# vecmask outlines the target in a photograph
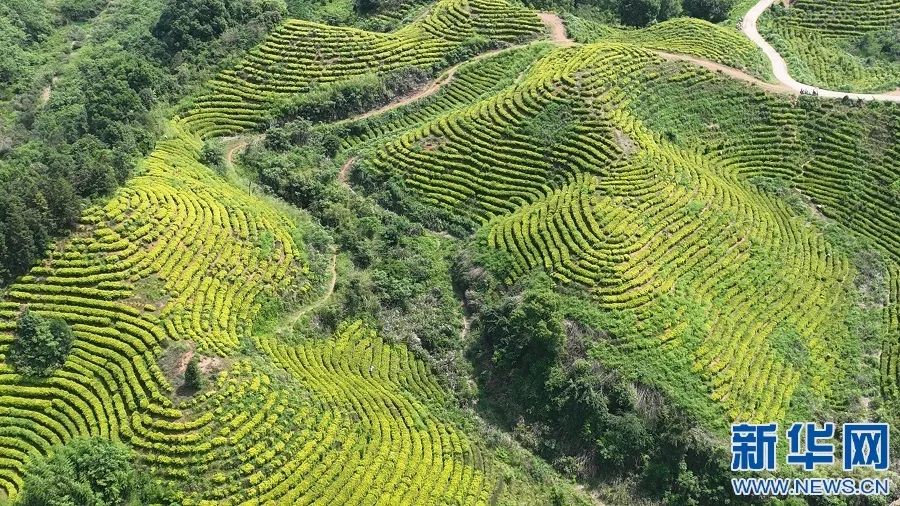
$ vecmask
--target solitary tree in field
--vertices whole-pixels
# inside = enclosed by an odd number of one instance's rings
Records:
[[[199,367],[199,361],[195,355],[188,363],[185,370],[184,379],[184,385],[188,388],[195,390],[201,389],[203,381],[202,374]]]

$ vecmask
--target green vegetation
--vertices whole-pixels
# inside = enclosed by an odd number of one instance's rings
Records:
[[[204,45],[217,38],[230,29],[247,23],[260,17],[265,16],[276,22],[284,15],[284,5],[274,0],[247,0],[227,2],[223,0],[168,0],[152,30],[153,35],[162,42],[172,54],[184,51],[196,51]]]
[[[391,187],[394,201],[383,203],[424,223],[463,236],[475,231],[472,241],[477,260],[497,278],[500,287],[474,292],[464,284],[475,318],[488,328],[483,344],[484,392],[491,399],[513,399],[498,406],[510,428],[524,415],[521,440],[538,442],[534,448],[564,469],[585,477],[621,473],[657,480],[656,494],[674,499],[684,482],[701,483],[690,497],[703,503],[720,494],[726,475],[714,448],[692,441],[674,453],[660,442],[684,439],[660,429],[658,417],[624,405],[610,414],[636,417],[647,436],[644,450],[651,460],[638,466],[604,459],[602,448],[583,454],[600,435],[583,440],[566,438],[579,430],[555,431],[572,413],[541,400],[563,396],[552,386],[579,383],[569,375],[588,366],[593,372],[613,370],[627,388],[655,392],[672,417],[720,432],[724,421],[853,417],[848,413],[856,398],[878,396],[877,365],[869,358],[891,331],[880,322],[897,310],[880,305],[860,314],[856,307],[856,289],[847,282],[856,273],[853,248],[878,248],[890,255],[896,212],[878,188],[896,179],[894,116],[890,109],[772,96],[686,63],[667,62],[630,44],[603,43],[583,48],[558,50],[540,58],[508,86],[490,87],[461,78],[433,98],[379,119],[346,126],[356,137],[344,144],[362,154],[356,179],[381,194]],[[566,293],[586,294],[600,310],[578,306],[541,316],[557,336],[559,316],[568,328],[562,349],[583,346],[587,362],[576,367],[577,357],[530,340],[544,334],[515,333],[515,317],[504,316],[497,325],[495,312],[516,314],[503,305],[528,299],[516,291],[536,269],[546,271]],[[606,427],[610,418],[598,403],[596,427]],[[870,206],[854,201],[849,192],[871,194]],[[880,378],[892,385],[895,376],[893,360]],[[783,177],[783,183],[761,184],[758,176]],[[848,230],[863,241],[847,250]],[[571,328],[590,337],[579,346]],[[825,212],[834,222],[817,222],[818,212]],[[454,96],[476,97],[468,101],[451,101]],[[810,212],[809,197],[821,211]],[[503,356],[530,358],[505,362]],[[543,351],[528,355],[532,345]]]
[[[693,17],[702,19],[713,22],[720,22],[727,19],[729,12],[734,5],[734,0],[684,0],[683,6],[685,13]]]
[[[74,338],[71,330],[65,321],[57,319],[47,319],[32,313],[26,308],[17,320],[16,326],[15,341],[10,347],[9,362],[21,374],[32,377],[45,376],[61,366],[71,350]]]
[[[739,69],[766,81],[771,75],[770,64],[754,44],[734,29],[692,18],[679,18],[656,24],[643,29],[633,30],[624,30],[569,15],[567,20],[571,36],[574,40],[585,43],[600,42],[620,42],[638,45],[645,48],[666,52],[693,55]]]
[[[472,0],[465,10],[460,2],[446,0],[436,4],[426,15],[400,30],[386,34],[334,27],[298,20],[290,20],[278,27],[264,43],[253,49],[237,67],[223,72],[208,84],[208,92],[185,105],[184,114],[188,126],[202,136],[227,135],[264,125],[273,115],[272,107],[278,107],[292,95],[308,92],[316,86],[359,77],[366,74],[384,73],[410,67],[438,70],[453,64],[454,50],[471,47],[471,38],[483,37],[498,43],[514,43],[536,36],[540,31],[539,21],[531,12],[494,0]],[[343,93],[338,90],[326,89],[320,93]]]
[[[900,375],[900,225],[894,189],[900,179],[900,115],[889,106],[776,95],[661,52],[688,53],[768,77],[764,59],[732,27],[676,16],[679,10],[720,21],[731,5],[715,2],[622,2],[571,6],[569,33],[588,44],[562,48],[540,40],[544,31],[534,10],[500,0],[440,0],[424,9],[415,2],[170,0],[149,3],[121,37],[95,37],[121,18],[109,6],[67,1],[66,22],[92,33],[69,64],[26,67],[17,87],[51,68],[64,79],[46,102],[9,119],[20,134],[0,160],[11,196],[1,193],[7,287],[0,302],[0,495],[15,501],[74,503],[272,504],[590,504],[591,497],[570,482],[591,486],[608,503],[732,504],[725,439],[730,421],[896,420]],[[880,30],[860,41],[856,49],[875,58],[893,51]],[[597,21],[605,10],[646,28],[626,29]],[[274,25],[263,41],[238,59],[232,57]],[[226,68],[182,100],[217,64]],[[61,36],[52,23],[44,31],[47,42]],[[280,18],[296,12],[314,12],[307,20]],[[19,37],[16,47],[26,54],[33,43]],[[46,246],[65,229],[69,237]]]
[[[786,60],[791,74],[798,81],[830,89],[864,92],[900,89],[900,7],[892,0],[795,0],[789,8],[777,3],[760,18],[759,30]]]
[[[192,357],[190,361],[187,363],[184,375],[184,384],[188,389],[196,391],[201,389],[203,385],[203,379],[199,364],[197,357]]]
[[[67,506],[129,504],[165,504],[171,501],[162,489],[150,483],[136,471],[132,463],[133,454],[124,446],[101,438],[77,438],[58,448],[49,456],[36,458],[30,461],[25,473],[25,491],[19,498],[16,504],[23,506]]]
[[[62,19],[58,19],[38,0],[16,0],[0,6],[0,38],[11,50],[0,56],[0,223],[0,284],[7,285],[43,256],[50,239],[72,231],[89,200],[107,197],[130,176],[137,161],[149,152],[162,129],[160,111],[199,84],[213,68],[235,53],[252,46],[279,19],[284,7],[268,1],[229,2],[232,10],[223,31],[214,17],[192,19],[190,27],[184,24],[191,2],[102,2],[83,0],[53,3]],[[202,33],[205,45],[186,54],[175,40],[179,35],[165,32],[154,38],[149,29],[163,17],[177,29]]]
[[[0,367],[0,436],[0,486],[7,495],[21,498],[44,487],[26,480],[27,454],[52,454],[59,444],[89,435],[127,444],[138,463],[158,481],[176,486],[170,501],[178,504],[319,501],[327,503],[382,497],[414,503],[548,504],[550,496],[567,504],[584,504],[584,496],[515,445],[481,427],[446,391],[419,347],[419,358],[404,343],[386,341],[364,324],[346,317],[354,314],[380,326],[393,339],[420,335],[423,347],[457,354],[459,333],[445,322],[461,320],[448,276],[434,283],[449,267],[442,243],[408,221],[379,209],[341,186],[344,196],[317,202],[316,214],[352,256],[359,286],[371,286],[379,302],[366,301],[366,292],[340,288],[341,303],[359,310],[334,313],[326,304],[314,315],[325,338],[306,340],[302,334],[268,334],[273,325],[256,323],[305,306],[328,281],[324,259],[333,249],[332,238],[306,215],[259,193],[253,184],[234,186],[235,173],[219,174],[211,166],[223,163],[222,149],[212,136],[233,126],[200,98],[180,117],[167,123],[161,136],[126,184],[81,215],[77,232],[48,250],[44,260],[9,286],[0,305],[0,350],[5,356],[14,345],[15,319],[23,303],[36,315],[65,320],[76,337],[67,361],[39,384],[26,383],[5,364]],[[485,47],[468,35],[443,41],[430,34],[436,25],[452,27],[453,4],[448,2],[411,35],[394,66],[406,68],[408,56],[420,54],[434,70],[451,63],[433,50],[457,48],[455,59]],[[312,133],[308,123],[321,111],[341,116],[346,108],[371,106],[354,100],[329,108],[309,100],[293,111],[301,118],[276,127],[266,147],[315,141],[325,155],[341,148],[334,134]],[[539,26],[533,13],[498,2],[481,4],[471,26],[498,32],[502,41],[532,36]],[[156,361],[171,348],[176,355],[189,350],[204,354],[204,364],[185,361],[185,384],[207,374],[210,380],[191,396],[176,395],[172,374]],[[334,75],[338,81],[377,71],[373,61],[370,70]],[[78,474],[64,493],[84,492]],[[335,185],[310,185],[310,191],[335,191]],[[373,98],[344,94],[352,84],[329,97]],[[286,93],[265,98],[269,106],[286,97]],[[432,302],[442,307],[435,315],[426,309]],[[359,31],[316,27],[352,35]],[[403,92],[382,80],[390,94]],[[381,256],[393,248],[398,256]],[[350,209],[370,209],[355,215]]]

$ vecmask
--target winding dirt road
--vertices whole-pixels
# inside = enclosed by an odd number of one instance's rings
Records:
[[[564,24],[557,14],[550,12],[539,12],[539,17],[544,25],[549,29],[551,40],[558,45],[565,47],[571,46],[575,44],[573,40],[568,37],[566,28]]]
[[[296,323],[307,313],[324,305],[333,296],[337,281],[337,269],[336,265],[337,257],[337,251],[332,254],[329,270],[330,276],[330,280],[325,292],[321,297],[310,303],[297,309],[286,316],[273,332],[278,335],[284,335],[286,331],[291,331]]]
[[[443,87],[452,81],[458,69],[463,65],[509,51],[525,47],[532,44],[542,42],[540,41],[535,41],[527,44],[510,46],[505,48],[488,51],[477,55],[469,59],[459,63],[449,68],[437,77],[426,84],[417,90],[409,94],[399,98],[381,107],[367,111],[339,121],[335,123],[347,123],[361,120],[388,112],[399,107],[409,104],[437,93]],[[562,36],[565,40],[565,30],[563,27],[562,32]],[[568,45],[573,44],[570,40]]]
[[[822,97],[839,99],[845,97],[855,100],[860,99],[868,101],[884,101],[900,103],[900,90],[888,93],[874,94],[851,93],[824,89],[798,82],[790,76],[785,60],[760,34],[757,29],[757,22],[762,13],[778,0],[759,0],[748,12],[742,20],[741,27],[744,34],[761,49],[771,63],[775,78],[783,85],[798,93],[815,94]]]
[[[900,103],[900,90],[878,94],[864,94],[844,92],[823,89],[801,83],[790,77],[784,60],[771,45],[764,40],[756,29],[756,23],[762,12],[778,0],[762,0],[752,7],[742,22],[742,32],[762,50],[772,64],[773,72],[778,82],[774,83],[765,82],[741,70],[709,60],[690,55],[651,50],[658,55],[668,60],[689,62],[738,80],[757,86],[768,92],[798,95],[802,92],[828,98],[842,99],[846,96],[854,100],[858,99],[895,102]],[[553,12],[542,12],[539,17],[549,31],[551,40],[559,46],[568,47],[576,44],[567,36],[564,22]]]
[[[225,145],[224,159],[228,169],[232,169],[234,166],[234,156],[239,152],[244,150],[250,144],[260,139],[265,135],[261,134],[249,134],[247,135],[239,135],[222,139]]]

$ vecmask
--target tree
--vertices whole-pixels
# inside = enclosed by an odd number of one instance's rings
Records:
[[[619,13],[622,23],[631,26],[643,27],[656,22],[660,10],[661,0],[623,0],[619,5]]]
[[[26,271],[31,265],[44,245],[36,241],[34,226],[29,226],[26,207],[19,196],[9,192],[5,197],[0,194],[0,229],[5,237],[5,244],[6,254],[4,259],[5,269],[12,276],[16,276]]]
[[[225,0],[170,0],[166,4],[157,23],[152,29],[153,35],[163,42],[173,54],[183,50],[193,48],[202,43],[213,39],[225,31],[230,26],[231,18]]]
[[[657,21],[664,21],[681,15],[682,11],[682,5],[680,0],[661,0],[657,17]]]
[[[156,24],[152,29],[153,35],[165,44],[171,54],[186,50],[198,49],[200,45],[215,39],[232,27],[250,24],[254,20],[263,20],[268,26],[280,19],[284,12],[284,3],[273,0],[168,0]]]
[[[20,316],[17,323],[16,338],[10,349],[9,360],[19,373],[28,376],[46,376],[63,364],[72,347],[74,339],[73,333],[66,322],[56,319],[47,319],[33,313],[26,309]]]
[[[373,12],[377,10],[380,6],[380,0],[354,0],[354,10],[359,14],[368,14]]]
[[[105,439],[95,438],[81,438],[71,440],[48,456],[35,458],[26,465],[23,490],[18,503],[22,506],[67,506],[86,505],[95,506],[124,504],[135,496],[137,479],[131,464],[131,452],[122,445]]]
[[[683,6],[686,13],[692,17],[703,19],[713,22],[719,22],[727,19],[729,12],[734,4],[733,0],[683,0]]]
[[[60,0],[57,5],[59,11],[65,19],[72,21],[85,21],[94,17],[100,13],[107,3],[105,0]]]
[[[528,407],[540,407],[547,402],[546,383],[561,351],[565,337],[558,297],[549,288],[527,289],[520,297],[508,297],[496,307],[490,307],[485,311],[482,330],[482,339],[489,353],[492,365],[491,376],[500,382],[510,387],[509,392],[518,397],[516,402]]]
[[[203,385],[203,380],[202,373],[199,367],[199,362],[196,355],[191,358],[186,367],[184,375],[184,386],[193,390],[200,390]]]
[[[224,147],[220,141],[205,141],[200,154],[200,160],[202,164],[214,170],[221,175],[225,175],[227,169],[224,154]]]

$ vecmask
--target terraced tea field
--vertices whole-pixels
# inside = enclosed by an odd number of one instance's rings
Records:
[[[3,414],[0,483],[8,494],[15,494],[21,485],[21,471],[26,455],[34,451],[46,452],[50,446],[78,435],[97,435],[126,440],[141,436],[137,422],[173,423],[183,415],[170,398],[172,387],[155,360],[164,341],[192,340],[203,354],[226,356],[234,353],[248,334],[261,296],[293,292],[300,296],[310,290],[306,254],[292,236],[297,228],[296,219],[231,186],[197,161],[201,141],[178,122],[172,122],[167,137],[144,162],[143,172],[106,204],[87,213],[79,232],[50,251],[46,261],[7,289],[2,304],[3,351],[8,349],[19,310],[24,306],[41,315],[60,318],[71,324],[77,338],[74,351],[64,367],[46,380],[28,383],[3,364],[0,403]]]
[[[795,0],[787,9],[776,5],[760,18],[760,31],[785,59],[793,76],[801,82],[834,90],[867,92],[900,90],[900,65],[895,56],[885,55],[878,56],[862,53],[859,47],[864,44],[877,54],[890,39],[896,47],[897,31],[900,26],[900,5],[890,0]]]
[[[254,324],[267,300],[279,298],[301,304],[315,297],[327,273],[314,271],[302,234],[311,218],[285,205],[236,186],[199,161],[203,140],[260,124],[263,111],[281,96],[307,91],[312,85],[413,64],[439,68],[445,52],[478,34],[509,42],[536,36],[541,26],[535,13],[499,1],[442,1],[414,24],[392,34],[376,34],[291,20],[281,26],[237,68],[223,72],[181,117],[169,122],[166,136],[140,165],[138,174],[109,201],[86,212],[76,234],[49,249],[45,260],[4,291],[0,309],[0,357],[7,355],[19,313],[25,307],[38,315],[62,319],[74,329],[75,347],[63,366],[46,379],[25,379],[4,362],[0,367],[0,494],[14,498],[23,486],[22,473],[27,459],[77,436],[99,436],[127,443],[157,478],[179,484],[182,504],[486,504],[488,500],[543,504],[544,484],[508,477],[507,465],[475,435],[434,414],[453,412],[452,399],[430,370],[402,344],[387,343],[359,322],[347,322],[333,339],[287,347],[272,336],[254,333]],[[204,361],[215,383],[192,397],[181,397],[159,360],[174,344],[186,342]]]
[[[487,247],[508,253],[511,264],[508,282],[535,268],[547,270],[559,283],[584,289],[602,308],[631,314],[646,324],[609,352],[627,368],[629,364],[655,363],[671,393],[690,405],[704,405],[707,396],[733,420],[781,420],[804,413],[793,397],[801,391],[838,403],[848,373],[832,352],[838,348],[853,356],[855,343],[843,322],[850,309],[851,262],[817,229],[778,199],[761,192],[750,180],[756,176],[786,176],[833,218],[866,236],[895,258],[897,208],[876,188],[897,178],[898,166],[883,150],[897,148],[896,132],[881,131],[875,148],[852,155],[850,127],[831,103],[815,120],[792,99],[756,91],[688,63],[667,60],[631,44],[599,43],[588,46],[556,50],[540,59],[506,88],[488,93],[465,81],[423,109],[442,113],[404,115],[406,131],[392,134],[359,163],[368,172],[401,174],[410,190],[422,201],[460,218]],[[646,126],[660,115],[683,121],[684,110],[719,121],[718,127],[744,125],[725,151],[682,145],[671,131],[665,135]],[[861,182],[875,200],[866,212],[845,210],[847,183],[857,177],[840,169],[861,166],[846,158],[861,156],[879,183]],[[569,119],[552,142],[529,126],[546,114]],[[693,371],[701,374],[704,385],[693,393],[676,382]],[[448,98],[469,91],[481,99],[454,107]],[[823,117],[829,117],[832,132],[809,141]],[[362,134],[367,139],[400,126],[400,120]],[[801,363],[785,349],[785,340],[805,353]],[[690,107],[679,97],[713,97]],[[735,102],[750,113],[728,118]],[[796,136],[803,148],[790,147]],[[662,323],[658,314],[670,314]]]
[[[188,124],[199,134],[205,136],[225,135],[257,127],[271,115],[270,109],[279,98],[308,91],[313,87],[368,73],[381,72],[412,66],[430,69],[446,66],[445,55],[463,46],[475,36],[505,44],[536,37],[542,27],[533,12],[511,6],[500,0],[444,0],[437,3],[425,16],[395,32],[386,34],[322,25],[299,20],[290,20],[277,29],[263,44],[253,50],[241,64],[222,73],[209,84],[209,92],[196,99],[186,114]]]
[[[321,309],[342,285],[338,253],[315,251],[305,234],[321,231],[311,215],[203,164],[205,141],[230,136],[222,163],[231,171],[237,152],[275,123],[278,105],[336,83],[417,66],[436,78],[415,94],[332,124],[312,124],[303,135],[338,132],[341,144],[327,161],[344,185],[351,170],[363,173],[359,195],[384,183],[452,223],[454,234],[433,230],[481,259],[505,290],[539,270],[547,273],[561,294],[587,303],[614,323],[579,353],[628,380],[658,391],[716,436],[732,421],[792,421],[823,413],[846,413],[861,398],[860,383],[879,383],[882,403],[900,396],[900,111],[895,104],[849,104],[804,95],[775,82],[764,54],[734,28],[681,17],[638,30],[612,28],[571,17],[565,40],[555,17],[500,0],[439,0],[408,25],[388,34],[287,19],[234,67],[220,72],[199,95],[183,103],[156,146],[124,187],[85,214],[76,232],[49,248],[43,261],[1,293],[0,313],[0,497],[20,494],[26,462],[75,437],[93,435],[126,443],[154,478],[175,485],[181,504],[552,504],[565,498],[590,499],[503,434],[497,435],[449,389],[432,356],[384,336],[373,322],[342,317],[331,337],[282,339],[272,328],[292,328],[300,315]],[[796,0],[789,15],[765,21],[795,67],[791,37],[850,37],[895,24],[893,0],[836,2]],[[75,347],[61,368],[45,379],[23,378],[6,361],[21,310],[63,320],[75,331]],[[810,67],[814,83],[879,88],[892,74],[868,69],[851,80]],[[211,384],[188,396],[176,385],[192,352],[198,356]],[[848,25],[828,21],[832,15],[858,15],[860,8],[889,13]],[[857,376],[878,348],[879,379]],[[858,261],[863,252],[878,257],[873,275]],[[465,347],[473,317],[460,311]]]

